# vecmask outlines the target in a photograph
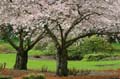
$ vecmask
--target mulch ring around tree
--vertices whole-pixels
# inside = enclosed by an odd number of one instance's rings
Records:
[[[46,79],[120,79],[120,70],[113,70],[99,71],[95,71],[91,73],[88,75],[81,75],[73,76],[71,75],[67,77],[60,77],[55,75],[55,73],[48,73],[50,72],[44,73],[39,71],[31,70],[26,71],[22,70],[18,70],[6,69],[2,69],[4,70],[0,70],[0,75],[13,77],[15,79],[22,79],[22,77],[28,75],[29,74],[36,73],[37,74],[38,73],[45,74]]]

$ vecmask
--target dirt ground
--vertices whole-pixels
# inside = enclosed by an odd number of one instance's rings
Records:
[[[33,73],[38,73],[45,74],[46,79],[120,79],[120,70],[113,70],[101,71],[97,72],[99,71],[92,73],[94,74],[88,75],[79,75],[75,76],[61,77],[56,76],[54,73],[43,73],[38,71],[28,70],[30,71],[26,71],[20,70],[22,71],[18,70],[14,70],[6,69],[2,69],[4,70],[0,70],[0,75],[11,76],[15,78],[13,79],[22,79],[23,76]]]

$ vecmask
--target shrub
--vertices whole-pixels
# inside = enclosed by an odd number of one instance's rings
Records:
[[[79,47],[81,52],[86,54],[87,53],[91,53],[104,52],[109,52],[110,53],[113,49],[112,45],[106,40],[103,38],[96,35],[92,35],[94,36],[84,38]]]
[[[108,52],[106,53],[111,53],[113,49],[112,45],[106,40],[103,38],[96,35],[94,35],[90,37],[83,38],[82,41],[79,41],[68,48],[68,60],[82,60],[83,59],[83,55],[85,54],[96,53],[100,52],[103,53]],[[56,51],[56,49],[54,45],[54,43],[48,43],[50,44],[45,44],[44,48],[46,49],[42,51],[45,53],[43,54],[48,55],[55,55]],[[41,46],[40,47],[41,49]]]
[[[69,75],[75,75],[73,76],[80,75],[88,75],[93,71],[89,70],[79,70],[75,68],[71,68],[73,69],[69,69]]]
[[[92,71],[90,70],[80,70],[78,75],[85,75],[85,76],[90,74]]]
[[[97,54],[89,54],[84,56],[84,60],[89,61],[97,61],[102,60],[106,58],[112,56],[108,54],[99,53]]]
[[[0,70],[7,68],[6,67],[6,63],[0,63]]]
[[[49,43],[46,48],[46,51],[44,51],[48,54],[54,55],[56,53],[56,49],[54,45],[54,43]]]
[[[40,74],[39,73],[36,77],[36,79],[45,79],[45,76]]]
[[[42,43],[40,42],[36,44],[34,48],[36,50],[45,50],[48,44],[46,43]]]
[[[84,38],[76,43],[69,47],[68,51],[69,53],[69,57],[67,58],[74,60],[80,60],[84,58],[82,57],[86,54],[95,53],[100,53],[98,52],[105,53],[111,53],[113,49],[112,45],[106,40],[103,38],[96,35],[92,35],[94,36]],[[98,59],[100,58],[99,56]]]
[[[68,59],[71,60],[79,60],[77,59],[81,60],[83,58],[81,54],[80,56],[81,52],[80,54],[79,51],[76,47],[77,46],[71,46],[68,50]],[[45,55],[55,55],[56,53],[56,49],[53,43],[49,43],[51,44],[48,44],[45,51],[43,51]]]
[[[75,68],[71,68],[73,69],[69,69],[69,75],[74,75],[74,76],[78,74],[79,72],[79,70]]]
[[[68,60],[82,60],[83,58],[83,56],[80,50],[79,51],[79,46],[73,45],[72,46],[68,48]]]
[[[29,75],[25,76],[21,79],[45,79],[45,76],[42,74],[31,74]]]
[[[41,71],[42,72],[48,72],[48,67],[46,66],[42,66]]]
[[[6,76],[0,76],[0,79],[14,79],[12,77]]]

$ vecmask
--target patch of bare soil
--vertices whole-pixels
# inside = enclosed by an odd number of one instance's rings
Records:
[[[45,73],[42,74],[45,74],[46,79],[120,79],[120,70],[108,70],[106,71],[96,71],[92,72],[93,74],[94,75],[88,74],[90,75],[79,75],[75,76],[61,77],[57,76],[53,73],[47,73],[49,72]],[[0,70],[0,75],[9,76],[13,77],[15,79],[22,79],[23,76],[33,73],[43,73],[38,71],[32,70],[25,71],[23,70],[18,70],[4,69],[5,70]]]

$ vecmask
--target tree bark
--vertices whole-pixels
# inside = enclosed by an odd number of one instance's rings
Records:
[[[57,68],[56,75],[61,76],[67,76],[68,75],[68,71],[67,64],[68,64],[67,60],[68,56],[67,49],[59,49],[61,48],[57,49],[57,57],[56,55],[57,63]]]
[[[21,70],[27,70],[27,66],[28,58],[28,52],[23,51],[19,50],[16,55],[16,61],[14,67],[14,69]]]

